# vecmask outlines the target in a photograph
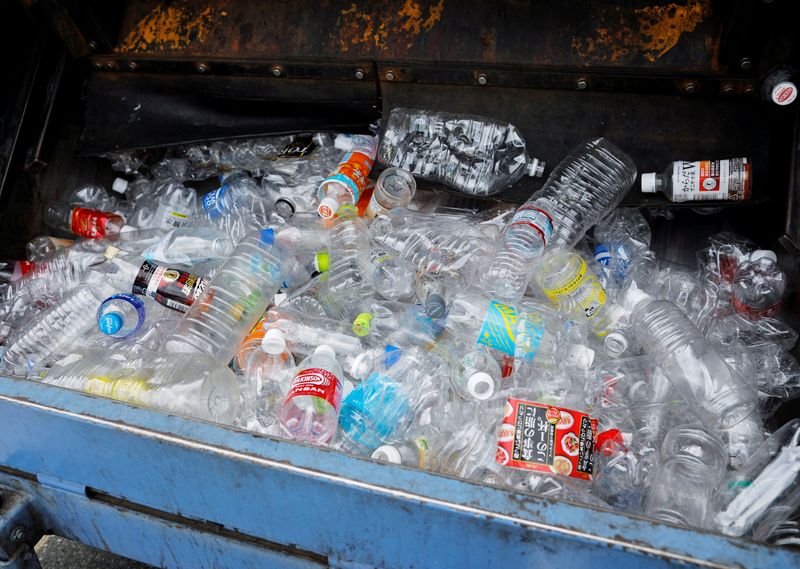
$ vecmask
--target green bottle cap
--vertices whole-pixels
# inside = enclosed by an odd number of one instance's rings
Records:
[[[329,255],[328,251],[318,251],[315,256],[315,264],[316,270],[320,272],[324,272],[328,271],[329,265]]]
[[[374,316],[370,313],[362,313],[357,316],[353,322],[352,330],[356,335],[361,337],[365,336],[369,333],[371,326],[371,322]]]

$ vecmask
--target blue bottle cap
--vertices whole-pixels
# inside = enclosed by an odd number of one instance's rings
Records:
[[[268,245],[272,245],[274,242],[274,230],[271,228],[268,228],[260,230],[260,240],[262,244]]]
[[[124,322],[120,315],[112,312],[103,315],[98,321],[98,327],[101,332],[107,335],[112,335],[117,333],[122,327]]]

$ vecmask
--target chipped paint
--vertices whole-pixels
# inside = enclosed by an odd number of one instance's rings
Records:
[[[195,42],[202,42],[213,22],[214,8],[210,7],[199,7],[190,2],[180,2],[169,5],[160,4],[138,22],[127,36],[115,50],[117,52],[156,51],[166,51],[184,48]]]
[[[640,8],[633,11],[632,16],[616,7],[612,10],[604,12],[593,37],[581,38],[572,38],[572,49],[589,63],[605,62],[615,63],[639,56],[652,63],[659,59],[675,47],[683,34],[694,31],[701,22],[711,14],[710,0],[691,0],[684,4],[670,3]]]
[[[428,32],[440,21],[444,7],[444,0],[439,0],[432,5],[425,6],[414,0],[405,0],[403,6],[395,13],[386,14],[363,10],[355,3],[344,9],[340,10],[333,36],[340,50],[344,53],[356,48],[370,50],[385,51],[391,46],[404,45],[408,50],[423,32]]]

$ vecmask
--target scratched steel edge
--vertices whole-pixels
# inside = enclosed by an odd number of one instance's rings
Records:
[[[381,540],[378,525],[409,516],[418,527],[405,527],[396,538],[402,542],[415,532],[431,536],[449,525],[465,528],[471,546],[486,551],[485,563],[504,550],[589,559],[595,554],[607,556],[617,566],[682,563],[703,567],[787,567],[800,565],[800,553],[709,533],[678,528],[622,514],[485,487],[429,473],[391,466],[157,412],[29,381],[2,377],[0,381],[0,414],[7,426],[0,432],[0,465],[47,479],[51,477],[65,481],[61,486],[89,487],[164,512],[216,523],[244,534],[292,546],[344,561],[347,555],[362,556],[352,562],[402,567],[414,565],[413,555],[407,559],[390,540]],[[255,478],[270,480],[284,492],[261,497],[275,502],[271,511],[266,503],[246,511],[229,512],[224,505],[239,498],[231,493],[238,483]],[[324,489],[327,498],[344,506],[340,526],[299,531],[315,521],[308,518],[308,499]],[[178,472],[194,490],[187,495],[180,486],[158,487],[138,482],[167,479],[184,467],[194,478]],[[262,507],[273,516],[287,505],[293,514],[278,525],[258,517]],[[115,447],[131,453],[143,450],[141,457],[128,464],[115,460]],[[240,507],[258,499],[254,487],[237,487],[245,500]],[[293,526],[297,539],[280,539],[283,526]],[[357,553],[358,536],[368,540]],[[51,513],[61,520],[68,511]],[[214,492],[225,496],[209,502]],[[201,470],[204,461],[215,467]]]
[[[675,93],[695,95],[757,97],[758,93],[753,78],[739,75],[716,73],[683,72],[676,70],[630,70],[598,67],[588,68],[529,66],[489,64],[478,62],[459,62],[433,65],[429,62],[323,58],[317,59],[282,57],[238,59],[211,57],[134,54],[97,55],[90,58],[92,69],[99,72],[165,73],[216,75],[308,79],[371,81],[383,81],[464,85],[489,85],[505,87],[538,88],[587,91],[622,91],[652,93]]]

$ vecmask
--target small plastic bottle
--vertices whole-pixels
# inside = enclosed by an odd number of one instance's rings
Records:
[[[97,319],[98,329],[104,334],[116,338],[126,338],[136,333],[141,327],[145,319],[145,304],[138,298],[128,294],[115,294],[104,300],[97,311]]]
[[[398,207],[405,207],[409,205],[416,191],[416,183],[413,176],[408,172],[400,168],[388,168],[381,173],[376,183],[375,188],[365,213],[367,217],[373,218],[385,213],[389,210]]]
[[[299,369],[292,382],[280,412],[280,423],[285,433],[292,439],[317,445],[326,446],[330,444],[336,435],[342,391],[342,382],[343,372],[336,358],[336,352],[332,347],[322,344],[300,364]]]
[[[457,363],[451,370],[450,380],[457,394],[465,399],[483,401],[492,397],[499,388],[502,377],[502,371],[499,365],[486,348],[482,346],[475,346],[458,359]]]
[[[677,202],[715,200],[742,201],[750,198],[752,176],[751,175],[751,162],[747,157],[718,160],[690,161],[674,161],[661,173],[643,173],[641,179],[641,192],[646,193],[662,192],[670,201]]]
[[[265,410],[269,409],[283,397],[288,390],[292,376],[290,372],[296,365],[294,357],[287,347],[285,335],[279,329],[271,329],[266,331],[262,339],[260,347],[251,351],[247,358],[245,368],[245,380],[249,387],[259,397],[259,407]]]
[[[320,201],[317,211],[320,216],[325,219],[332,218],[342,205],[355,205],[367,184],[367,179],[372,169],[377,149],[377,137],[367,136],[355,136],[353,147],[342,159],[336,169],[323,180],[319,187],[318,193]]]
[[[75,207],[61,203],[53,203],[48,207],[45,217],[46,224],[52,228],[70,232],[76,236],[91,239],[100,239],[113,237],[119,235],[125,225],[125,220],[117,214],[87,208]]]
[[[787,278],[777,265],[777,256],[773,251],[765,250],[756,250],[750,254],[748,260],[738,266],[734,275],[732,305],[737,312],[752,320],[769,317],[776,313],[779,307],[787,285]]]

